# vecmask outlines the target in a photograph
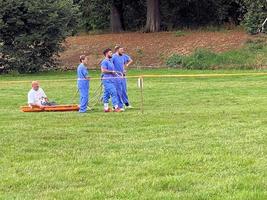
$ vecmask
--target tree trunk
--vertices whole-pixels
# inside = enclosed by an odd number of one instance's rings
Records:
[[[146,23],[145,32],[158,32],[160,29],[160,15],[159,4],[159,0],[147,0],[147,18]]]
[[[121,32],[123,29],[122,30],[121,14],[118,9],[114,3],[114,1],[111,6],[111,14],[110,19],[111,31],[114,32]]]

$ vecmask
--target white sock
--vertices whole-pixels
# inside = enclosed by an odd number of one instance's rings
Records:
[[[108,110],[109,106],[108,103],[104,103],[104,110]]]
[[[118,107],[118,105],[115,105],[114,108],[117,109]]]

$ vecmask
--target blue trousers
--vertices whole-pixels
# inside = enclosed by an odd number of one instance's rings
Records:
[[[124,79],[121,79],[121,85],[122,89],[121,98],[123,103],[125,104],[129,104],[129,101],[127,93],[127,82],[126,78],[122,78]]]
[[[104,87],[103,100],[104,103],[109,103],[109,100],[111,96],[111,98],[113,107],[117,105],[118,105],[118,100],[116,86],[116,82],[113,80],[106,79],[102,80],[102,82]]]
[[[124,79],[115,79],[115,83],[117,92],[118,106],[119,108],[123,108],[124,102],[123,104],[122,96],[123,94],[122,89],[123,91],[122,84],[122,80]]]
[[[78,87],[80,94],[80,107],[79,112],[81,113],[86,112],[88,104],[89,98],[89,81],[85,80],[80,80],[82,81],[78,81]]]

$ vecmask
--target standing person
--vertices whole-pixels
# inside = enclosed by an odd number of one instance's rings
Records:
[[[116,71],[115,73],[114,65],[111,60],[112,56],[112,52],[110,48],[106,49],[103,53],[105,57],[105,59],[101,62],[102,82],[104,86],[103,100],[104,104],[104,112],[110,112],[113,110],[109,108],[109,100],[111,96],[112,102],[112,104],[114,108],[114,112],[121,112],[121,110],[118,105],[118,101],[117,92],[115,84],[116,75],[115,77]]]
[[[119,74],[121,74],[115,80],[115,84],[117,92],[118,104],[119,108],[122,110],[123,110],[124,104],[122,97],[122,84],[123,74],[125,70],[124,69],[124,60],[123,56],[119,53],[120,46],[115,46],[115,50],[114,48],[115,53],[112,56],[112,63],[113,61],[115,71]]]
[[[125,50],[123,47],[119,46],[115,46],[115,52],[116,52],[113,56],[112,60],[114,64],[115,68],[115,70],[120,72],[123,74],[123,78],[120,81],[120,88],[118,85],[118,95],[121,100],[120,105],[120,106],[124,104],[126,108],[131,108],[131,105],[130,105],[128,96],[127,91],[127,81],[125,77],[127,72],[126,70],[128,67],[133,61],[129,55],[125,54]]]
[[[84,113],[88,110],[87,109],[89,98],[89,80],[90,80],[87,68],[88,62],[88,57],[84,55],[81,55],[80,58],[80,64],[77,69],[77,82],[78,88],[80,95],[80,106],[79,111],[80,113]]]

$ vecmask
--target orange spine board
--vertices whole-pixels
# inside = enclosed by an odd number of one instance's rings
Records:
[[[79,110],[79,106],[77,105],[58,105],[54,106],[45,106],[42,108],[41,108],[37,106],[33,106],[32,108],[28,106],[21,106],[20,108],[22,112],[37,112],[54,111],[62,111],[60,112],[69,111],[77,111]]]

